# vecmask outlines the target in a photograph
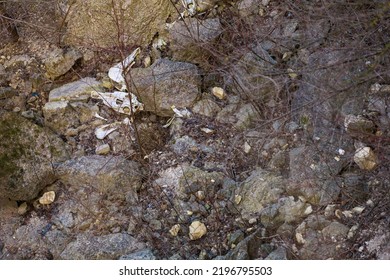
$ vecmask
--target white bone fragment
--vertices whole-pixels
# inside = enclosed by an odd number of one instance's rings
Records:
[[[121,122],[114,122],[114,123],[103,125],[100,126],[95,129],[95,135],[98,139],[102,140],[103,139],[108,135],[119,128],[119,124],[120,126]]]
[[[95,99],[101,99],[105,105],[120,113],[129,115],[134,114],[144,109],[144,105],[138,101],[137,97],[134,94],[125,92],[118,91],[110,92],[104,92],[91,91],[91,97]],[[130,103],[129,94],[131,97],[131,101]]]
[[[194,16],[196,14],[197,10],[197,5],[195,0],[181,0],[182,4],[190,16]]]
[[[137,48],[125,59],[121,62],[117,64],[110,68],[108,74],[109,78],[117,83],[121,86],[121,91],[123,91],[127,89],[124,76],[128,70],[130,68],[131,68],[134,63],[135,58],[140,52],[140,48]]]
[[[174,112],[177,117],[186,118],[191,116],[191,112],[185,108],[180,110],[178,109],[173,105],[172,104],[171,108]]]
[[[94,116],[99,119],[103,120],[108,121],[107,119],[101,116],[97,113],[96,112]]]

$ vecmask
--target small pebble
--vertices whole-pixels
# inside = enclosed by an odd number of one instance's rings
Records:
[[[206,225],[199,221],[193,221],[189,227],[189,236],[191,240],[195,240],[199,239],[204,236],[207,232]]]
[[[181,229],[181,226],[178,224],[177,224],[173,226],[172,227],[169,231],[169,232],[172,236],[176,237]]]
[[[55,193],[54,191],[50,191],[45,193],[44,193],[40,199],[39,198],[39,203],[43,205],[48,205],[54,202],[55,198]]]
[[[217,98],[222,100],[223,99],[226,97],[226,93],[225,93],[224,89],[223,89],[219,87],[213,87],[212,90],[212,94],[217,97]]]
[[[109,144],[105,144],[98,146],[95,151],[96,154],[99,155],[105,155],[109,153],[110,152],[110,148]]]

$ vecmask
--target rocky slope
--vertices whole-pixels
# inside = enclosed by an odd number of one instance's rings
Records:
[[[390,259],[389,226],[390,95],[389,48],[390,21],[386,1],[361,1],[353,5],[347,1],[300,1],[294,4],[286,1],[252,0],[230,1],[112,1],[64,1],[56,1],[43,14],[42,1],[32,0],[28,12],[19,1],[9,0],[1,5],[0,97],[0,259]],[[120,86],[108,78],[108,70],[137,48],[141,50],[125,77],[125,85],[139,102],[120,111],[115,109],[126,103],[125,97],[115,97],[113,107],[108,106],[112,94],[97,98],[91,92],[114,93]],[[182,2],[196,5],[183,6]]]

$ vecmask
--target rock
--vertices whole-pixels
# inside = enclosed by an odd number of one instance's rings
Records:
[[[198,72],[198,68],[192,64],[181,62],[176,62],[165,59],[160,59],[147,68],[140,68],[132,69],[131,74],[131,79],[136,87],[136,91],[132,91],[137,94],[141,101],[145,106],[144,110],[152,112],[160,116],[172,116],[174,113],[171,108],[173,105],[177,108],[191,107],[199,94],[200,82],[200,76]]]
[[[197,102],[196,102],[192,109],[193,112],[195,113],[209,117],[214,117],[221,109],[218,104],[209,99],[203,99]]]
[[[255,120],[259,119],[259,115],[255,108],[254,108],[252,104],[246,103],[248,104],[230,104],[222,109],[217,115],[216,120],[223,123],[232,123],[238,129],[245,130],[243,129],[251,127]]]
[[[71,48],[66,50],[57,48],[47,54],[47,58],[43,61],[45,65],[46,73],[47,77],[53,80],[63,75],[68,72],[79,59],[82,58],[82,54],[76,50]]]
[[[198,149],[198,145],[199,146],[195,140],[193,138],[186,135],[182,137],[175,140],[175,142],[172,146],[172,148],[176,154],[180,155],[189,151],[190,150],[194,149]]]
[[[244,145],[244,151],[247,155],[251,150],[251,146],[247,143],[249,142],[245,142]]]
[[[284,223],[293,223],[297,222],[301,220],[307,216],[312,213],[312,209],[311,205],[304,202],[299,199],[295,199],[291,196],[289,197],[284,197],[279,199],[277,203],[270,206],[265,209],[261,214],[261,223],[267,228],[276,228],[280,226]]]
[[[102,145],[101,145],[97,147],[96,146],[95,153],[98,155],[105,155],[109,153],[110,152],[110,148],[109,144],[104,144]]]
[[[124,0],[116,1],[114,8],[112,2],[108,2],[104,0],[77,0],[71,7],[67,22],[67,31],[65,37],[65,42],[70,45],[79,46],[86,46],[90,45],[99,48],[107,48],[119,46],[120,42],[125,42],[145,46],[149,44],[155,35],[164,33],[165,25],[168,18],[178,14],[170,1],[166,0],[156,0],[144,1],[140,0],[130,1]],[[118,34],[118,31],[127,36],[118,43],[118,39],[113,39],[113,34]],[[115,13],[119,18],[119,22],[115,21]],[[120,30],[117,29],[120,25]]]
[[[133,161],[126,160],[124,157],[119,156],[107,157],[96,155],[85,156],[64,162],[58,169],[58,173],[62,181],[71,185],[78,186],[91,186],[98,191],[109,195],[120,196],[126,196],[127,201],[132,203],[135,195],[136,198],[135,192],[141,188],[141,184],[143,173],[141,165]]]
[[[277,62],[273,59],[266,49],[260,44],[251,49],[248,53],[244,54],[238,61],[234,61],[231,65],[230,73],[232,73],[232,77],[226,82],[228,83],[224,86],[228,88],[231,87],[231,91],[240,96],[245,96],[255,104],[263,104],[267,103],[275,98],[283,82],[281,76],[280,78],[274,77],[270,79],[263,74],[267,71],[272,71],[273,67]]]
[[[28,206],[26,202],[23,202],[18,208],[18,213],[19,215],[23,215],[27,212],[28,208]]]
[[[15,200],[29,200],[34,199],[43,188],[55,181],[57,177],[53,166],[69,158],[64,142],[49,130],[38,126],[34,124],[15,113],[0,113],[0,197],[8,197]]]
[[[340,172],[349,159],[345,156],[339,161],[334,160],[334,151],[320,150],[320,143],[317,147],[307,146],[303,146],[291,149],[289,153],[290,163],[290,182],[287,187],[287,191],[289,195],[298,196],[296,197],[303,196],[309,203],[316,205],[327,205],[333,202],[339,196],[341,183],[339,177],[334,175]]]
[[[229,251],[226,255],[219,258],[219,259],[228,260],[246,260],[255,259],[259,258],[260,247],[262,242],[262,229],[258,229],[253,233],[248,236],[240,242],[238,243],[234,249]]]
[[[270,253],[265,259],[266,260],[287,260],[287,252],[285,248],[281,246],[282,247],[279,247],[275,250]]]
[[[77,81],[63,85],[63,86],[56,88],[50,91],[48,102],[61,101],[85,101],[89,99],[91,95],[91,91],[95,90],[102,90],[100,87],[100,83],[96,79],[87,77]]]
[[[150,249],[144,249],[127,255],[122,256],[118,259],[123,260],[156,260],[156,258],[153,253]]]
[[[371,148],[369,147],[364,147],[362,148],[358,148],[355,153],[354,156],[354,160],[355,162],[359,167],[360,168],[364,170],[373,170],[378,164],[378,160],[375,154]]]
[[[208,57],[207,52],[207,48],[203,47],[212,43],[215,38],[223,32],[219,18],[209,18],[204,20],[200,20],[196,18],[187,18],[183,21],[177,21],[169,31],[170,41],[171,45],[170,46],[173,55],[173,59],[179,61],[185,61],[198,64],[203,67],[207,68],[210,64],[206,61]]]
[[[254,14],[258,14],[259,10],[259,1],[255,0],[243,0],[238,3],[238,10],[240,15],[244,18]]]
[[[145,244],[138,242],[136,239],[129,235],[124,233],[117,233],[115,234],[111,234],[99,236],[95,236],[90,234],[79,234],[76,239],[68,244],[60,256],[61,259],[84,260],[103,260],[110,259],[112,260],[117,259],[121,256],[130,254],[144,248]]]
[[[211,91],[214,96],[221,100],[226,98],[226,94],[223,88],[217,87],[213,87]]]
[[[54,202],[55,198],[55,192],[53,191],[48,191],[50,192],[46,192],[42,195],[43,196],[39,198],[39,203],[43,205],[48,205]]]
[[[240,230],[237,230],[230,234],[228,241],[228,245],[236,245],[243,240],[245,236],[244,232]]]
[[[344,122],[344,126],[347,132],[353,135],[358,136],[364,136],[368,134],[373,134],[375,130],[375,125],[372,121],[365,118],[363,116],[347,115],[345,118]]]
[[[244,219],[248,219],[259,214],[263,208],[270,204],[275,203],[283,192],[286,183],[283,178],[272,173],[259,169],[257,169],[241,184],[236,193],[242,197],[242,201],[238,204],[237,208],[240,210],[242,215]]]
[[[343,256],[339,255],[345,248],[345,242],[349,229],[348,227],[338,222],[333,222],[326,220],[322,215],[311,215],[296,228],[296,235],[297,239],[302,246],[299,250],[299,255],[301,259],[327,259],[332,258],[339,259]]]
[[[177,236],[181,228],[180,224],[177,224],[173,226],[172,227],[169,231],[170,234],[175,237]]]
[[[43,112],[45,120],[45,125],[50,128],[54,131],[59,134],[65,134],[69,128],[78,127],[80,124],[77,113],[69,103],[68,101],[58,101],[54,102],[47,102],[43,108]]]
[[[199,239],[204,236],[207,232],[207,230],[205,224],[204,224],[199,221],[193,221],[189,227],[189,236],[191,240],[195,240]]]

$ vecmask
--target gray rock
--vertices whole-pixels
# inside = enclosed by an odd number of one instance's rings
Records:
[[[363,136],[367,134],[373,134],[375,130],[375,124],[371,121],[362,116],[348,115],[345,117],[344,124],[345,128],[348,133],[349,133],[353,136]]]
[[[172,146],[173,149],[176,154],[181,155],[186,152],[187,152],[192,148],[197,148],[198,146],[197,142],[192,138],[186,135],[182,137],[175,140],[174,144]]]
[[[71,48],[67,50],[57,48],[48,54],[47,53],[47,57],[44,61],[46,72],[47,77],[53,80],[63,75],[68,72],[79,59],[82,58],[82,54],[76,50]]]
[[[100,192],[115,196],[120,195],[122,196],[129,195],[126,199],[131,203],[136,197],[135,192],[140,189],[143,172],[141,165],[133,161],[126,160],[124,157],[119,156],[107,157],[96,155],[86,156],[66,161],[58,169],[58,173],[62,181],[75,186],[79,185],[91,186]]]
[[[121,256],[129,254],[144,248],[145,244],[138,242],[136,239],[129,235],[124,233],[117,233],[115,234],[111,234],[99,236],[95,236],[90,234],[79,234],[75,241],[69,243],[60,256],[61,259],[84,260],[93,260],[117,259]]]
[[[285,248],[283,247],[278,247],[278,248],[270,253],[265,259],[266,260],[287,260],[287,252]]]
[[[293,223],[301,220],[310,214],[312,211],[311,205],[300,200],[299,199],[295,200],[291,195],[290,197],[284,197],[279,199],[277,203],[270,206],[265,209],[261,214],[261,221],[263,225],[267,228],[276,228],[280,226],[284,223]]]
[[[261,45],[253,47],[251,51],[243,55],[241,59],[232,63],[231,70],[232,76],[227,81],[227,86],[231,87],[233,92],[240,96],[244,96],[256,104],[265,104],[272,100],[276,97],[280,87],[283,82],[281,78],[275,77],[269,78],[266,73],[273,70],[273,66],[277,63]]]
[[[244,18],[248,17],[250,15],[258,14],[259,10],[259,1],[255,0],[243,0],[238,2],[238,10],[240,15]]]
[[[199,94],[200,82],[200,76],[198,72],[198,68],[192,64],[181,62],[176,62],[165,59],[160,59],[147,68],[137,68],[132,70],[130,78],[136,88],[133,92],[138,95],[141,101],[145,106],[145,110],[152,112],[160,116],[172,116],[174,113],[171,108],[172,104],[177,108],[191,107]]]
[[[100,83],[96,79],[87,77],[77,81],[63,85],[63,86],[56,88],[50,91],[49,96],[49,102],[60,101],[85,101],[89,99],[91,94],[92,89],[97,91],[102,90],[100,87]]]
[[[199,64],[206,67],[208,66],[207,60],[208,56],[204,53],[208,51],[204,46],[207,44],[211,44],[215,38],[223,32],[222,28],[218,18],[211,18],[203,20],[200,20],[196,18],[187,18],[183,21],[177,21],[169,31],[171,46],[170,46],[173,53],[173,59],[179,61],[185,61]]]
[[[228,245],[232,245],[232,244],[236,245],[243,240],[245,236],[243,231],[241,230],[237,230],[230,234],[228,241]]]
[[[242,197],[242,201],[236,206],[241,212],[244,219],[248,219],[259,214],[264,207],[277,201],[284,190],[286,182],[282,177],[267,171],[257,169],[241,184],[236,193],[236,195],[240,195]]]
[[[43,188],[55,181],[57,177],[52,166],[69,158],[64,142],[47,129],[38,126],[18,115],[14,113],[0,113],[0,197],[7,197],[17,200],[29,200],[34,199]]]
[[[349,157],[341,157],[339,161],[335,160],[336,151],[322,150],[320,144],[317,147],[305,146],[295,148],[290,150],[289,156],[290,160],[290,183],[287,189],[288,194],[295,196],[303,196],[311,203],[317,205],[327,205],[337,198],[340,192],[340,179],[336,176],[349,161]]]
[[[156,258],[153,253],[150,249],[146,249],[126,255],[120,257],[120,260],[155,260]]]
[[[201,170],[201,169],[184,164],[175,168],[169,168],[160,172],[159,174],[159,178],[155,180],[155,184],[161,186],[167,185],[175,194],[176,202],[178,203],[182,200],[187,200],[191,194],[194,194],[198,191],[202,191],[205,193],[206,197],[214,195],[218,188],[223,182],[225,178],[224,174],[217,172],[209,172]]]
[[[50,128],[54,131],[59,134],[65,134],[69,128],[77,128],[80,124],[77,113],[69,103],[68,101],[57,101],[55,102],[47,102],[43,108],[43,112],[45,120],[45,125]]]
[[[195,104],[192,109],[193,112],[199,114],[209,117],[214,117],[221,109],[215,102],[209,99],[202,99]]]
[[[171,16],[176,16],[177,12],[171,2],[167,0],[153,0],[145,1],[141,0],[129,1],[121,0],[115,3],[118,5],[112,8],[112,3],[104,0],[77,0],[70,10],[67,23],[67,32],[65,36],[65,42],[70,45],[81,46],[85,46],[92,45],[98,48],[107,48],[117,46],[119,43],[117,39],[113,39],[114,34],[118,34],[118,23],[120,27],[121,34],[126,34],[126,38],[120,39],[126,42],[133,42],[139,45],[144,46],[148,45],[156,34],[163,33],[166,25],[166,20]],[[121,12],[119,22],[116,22],[114,16],[107,16],[107,13],[112,13],[114,8],[118,14]]]
[[[219,259],[228,260],[246,260],[255,259],[259,257],[259,251],[260,247],[262,244],[262,237],[262,229],[258,229],[239,243],[237,245],[234,249],[229,251],[225,256],[221,256],[217,258]]]
[[[308,217],[305,221],[300,224],[296,230],[296,236],[301,236],[297,240],[302,246],[299,251],[299,257],[302,259],[327,259],[331,258],[335,259],[339,259],[343,257],[341,254],[345,249],[345,241],[349,228],[338,222],[333,222],[326,220],[322,215],[314,215]]]
[[[230,104],[223,108],[217,115],[216,120],[223,123],[232,123],[238,129],[244,130],[243,129],[251,127],[255,121],[259,119],[259,115],[258,113],[252,104],[246,103],[248,104]]]

